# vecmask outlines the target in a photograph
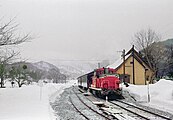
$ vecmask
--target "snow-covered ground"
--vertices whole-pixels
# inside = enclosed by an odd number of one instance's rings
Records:
[[[11,88],[11,86],[9,86],[6,88],[1,88],[0,91],[0,120],[54,120],[56,119],[53,113],[54,113],[49,103],[54,101],[56,96],[62,93],[64,88],[65,88],[69,87],[77,81],[70,81],[69,83],[63,84],[54,84],[52,83],[46,84],[41,87],[40,86],[36,84],[34,85],[24,86],[20,88]]]
[[[73,85],[77,81],[70,81],[69,83],[63,84],[55,84],[51,83],[45,84],[41,87],[37,84],[34,85],[24,86],[20,88],[11,88],[11,85],[6,88],[1,88],[0,91],[0,120],[56,120],[56,118],[52,109],[50,105],[50,101],[52,104],[55,100],[57,96],[60,96],[64,89],[69,87]],[[123,89],[128,91],[134,96],[137,101],[141,101],[141,103],[150,106],[166,111],[167,111],[173,114],[173,81],[165,80],[163,79],[158,82],[154,84],[150,84],[149,87],[150,101],[149,103],[147,102],[148,90],[146,85],[131,85],[128,87],[123,87]]]
[[[136,100],[141,102],[142,104],[156,108],[161,110],[166,111],[173,114],[173,81],[162,79],[157,82],[157,83],[149,85],[149,94],[150,102],[148,102],[148,86],[146,85],[131,85],[131,83],[129,87],[123,87],[123,89],[129,91],[129,92]]]

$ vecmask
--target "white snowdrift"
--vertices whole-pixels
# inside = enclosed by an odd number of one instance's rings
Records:
[[[71,82],[66,84],[51,84],[51,83],[43,85],[43,87],[41,87],[37,85],[24,86],[20,88],[4,88],[0,89],[0,120],[55,120],[55,118],[53,114],[53,111],[49,103],[49,102],[53,102],[57,96],[58,95],[59,95],[63,92],[64,88],[66,88],[72,85],[74,81]]]
[[[167,111],[171,113],[173,113],[173,81],[162,79],[157,82],[158,83],[152,84],[150,84],[149,87],[150,102],[148,104],[148,90],[147,85],[130,85],[129,87],[125,87],[122,89],[129,91],[132,96],[134,96],[134,97],[137,101],[141,101],[142,102],[146,104],[144,105],[148,105],[162,110]]]
[[[0,120],[56,120],[55,115],[54,117],[54,112],[50,106],[49,102],[54,102],[60,95],[64,90],[64,88],[65,88],[69,87],[74,84],[75,80],[65,84],[51,84],[53,83],[46,84],[41,87],[37,85],[24,86],[21,88],[4,88],[0,89]],[[171,113],[173,113],[173,81],[165,80],[160,80],[160,81],[154,84],[149,84],[149,89],[151,100],[148,104],[147,99],[147,97],[148,93],[146,85],[131,85],[128,87],[123,87],[123,89],[129,91],[137,100],[142,102],[143,104],[158,108],[162,110],[167,111]]]

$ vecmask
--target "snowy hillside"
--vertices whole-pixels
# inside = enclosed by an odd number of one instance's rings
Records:
[[[57,66],[59,67],[61,73],[66,75],[67,77],[67,79],[74,79],[79,76],[85,73],[83,72],[82,71],[82,70],[75,68],[72,66],[62,65]]]
[[[62,81],[66,80],[66,75],[62,74],[59,69],[60,68],[58,68],[52,64],[49,63],[44,61],[40,61],[40,62],[33,63],[34,66],[43,71],[42,77],[40,78],[45,79],[55,80],[53,81],[55,82],[57,83],[58,82],[64,82]]]
[[[54,65],[44,61],[40,61],[32,64],[38,68],[38,69],[42,69],[43,70],[48,71],[52,69],[56,69],[58,71],[60,70],[55,66]]]
[[[85,74],[91,71],[96,68],[97,68],[97,64],[88,63],[88,62],[72,61],[56,61],[58,62],[54,62],[54,66],[55,64],[60,70],[60,72],[68,76],[70,80],[71,79],[75,78],[74,79],[81,75]]]
[[[97,68],[98,68],[98,63],[100,63],[100,67],[105,67],[111,63],[113,63],[117,58],[117,54],[112,55],[106,54],[108,55],[96,55],[87,60],[55,60],[57,59],[48,61],[51,63],[52,63],[60,69],[60,72],[68,76],[68,78],[76,78],[81,75],[85,74],[92,71]],[[118,54],[118,56],[120,55],[122,54]]]
[[[64,81],[66,78],[66,76],[60,72],[59,68],[58,68],[52,64],[51,64],[47,62],[42,61],[34,63],[25,62],[21,62],[10,64],[8,66],[9,71],[11,67],[14,66],[16,67],[26,65],[27,67],[26,72],[27,70],[28,75],[32,78],[32,80],[36,82],[41,79],[46,79],[53,80],[55,83],[55,81],[58,82],[64,82]]]

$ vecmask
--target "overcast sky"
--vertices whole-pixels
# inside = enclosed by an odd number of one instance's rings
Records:
[[[141,29],[145,29],[149,27],[153,29],[161,34],[163,39],[173,38],[173,0],[0,0],[0,13],[7,21],[11,18],[16,17],[15,21],[20,24],[19,30],[25,33],[31,32],[34,36],[38,36],[35,39],[28,43],[22,44],[21,51],[22,56],[32,61],[35,60],[47,60],[49,61],[58,59],[69,60],[89,60],[94,58],[97,59],[104,59],[108,56],[118,54],[117,51],[124,49],[128,50],[130,48],[133,34]]]

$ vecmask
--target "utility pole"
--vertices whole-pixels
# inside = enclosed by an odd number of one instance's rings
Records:
[[[133,84],[135,84],[135,74],[134,61],[134,46],[133,44],[132,51],[132,58],[133,68],[132,66],[133,70]]]
[[[98,68],[100,68],[100,63],[98,63]]]
[[[124,48],[122,52],[123,62],[123,81],[125,84],[125,50]]]

